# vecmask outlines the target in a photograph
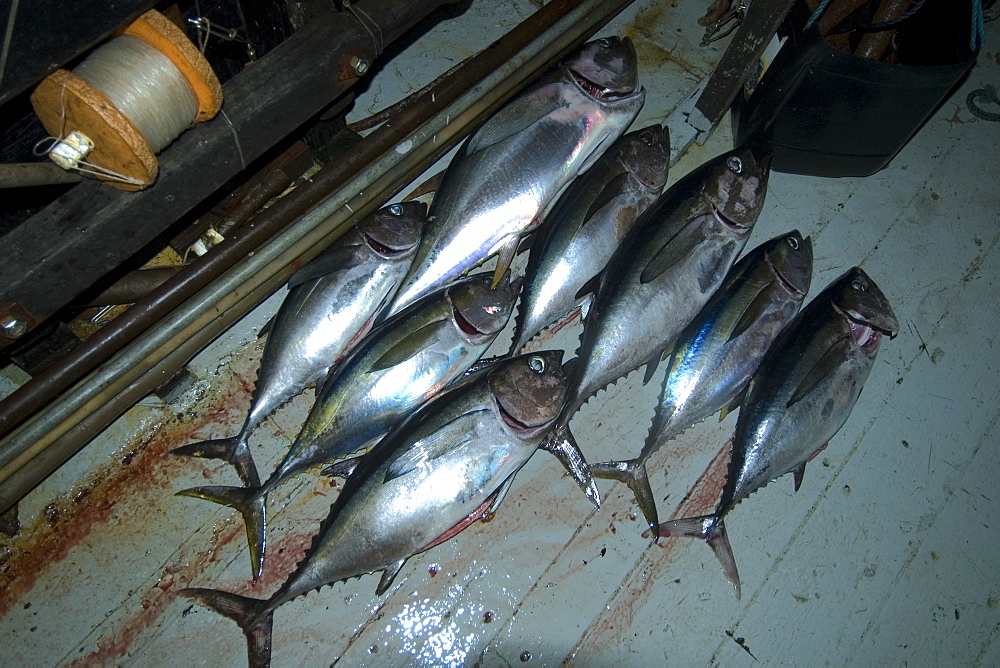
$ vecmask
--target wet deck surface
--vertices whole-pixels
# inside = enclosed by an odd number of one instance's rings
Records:
[[[736,602],[710,550],[698,540],[647,540],[628,489],[600,480],[606,503],[596,513],[551,456],[539,452],[524,468],[494,519],[408,561],[386,596],[374,597],[377,575],[337,584],[284,605],[274,616],[274,665],[521,664],[555,664],[574,659],[583,664],[745,664],[760,663],[1000,665],[1000,582],[997,577],[1000,386],[1000,307],[1000,217],[1000,125],[973,118],[964,105],[968,91],[1000,82],[997,24],[988,24],[987,45],[969,79],[885,170],[869,178],[822,179],[774,173],[766,204],[748,247],[794,228],[812,236],[816,259],[811,296],[855,263],[877,280],[898,314],[902,332],[883,346],[858,405],[847,424],[808,469],[800,492],[784,477],[748,499],[726,519],[743,582],[743,600]],[[194,485],[238,483],[226,466],[165,456],[176,445],[235,433],[248,408],[260,350],[255,334],[281,302],[278,294],[201,354],[191,367],[201,381],[193,394],[170,406],[147,399],[21,503],[21,535],[0,541],[0,627],[6,638],[5,665],[106,664],[245,665],[245,643],[236,625],[176,595],[183,586],[209,586],[262,597],[274,590],[299,560],[338,489],[313,473],[294,480],[272,495],[269,554],[261,581],[252,586],[241,518],[230,511],[173,493]],[[638,3],[606,30],[635,38],[650,97],[637,124],[663,117],[709,72],[722,49],[698,49],[700,7]],[[387,67],[357,104],[356,117],[397,99],[510,28],[535,7],[525,2],[476,3],[466,15],[439,26],[404,59]],[[735,416],[705,420],[657,454],[649,467],[661,518],[709,512],[721,488]],[[652,413],[659,381],[644,387],[635,373],[593,399],[572,423],[591,462],[638,453]],[[274,415],[251,440],[258,467],[267,472],[284,453],[309,409],[311,390]],[[732,144],[725,124],[705,146],[695,146],[672,173],[670,181]],[[532,345],[575,348],[578,324]]]

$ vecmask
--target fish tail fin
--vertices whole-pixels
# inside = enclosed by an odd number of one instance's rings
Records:
[[[734,588],[734,595],[738,601],[741,596],[741,584],[735,560],[725,527],[723,519],[715,514],[704,516],[678,519],[660,524],[658,528],[658,533],[660,537],[679,536],[697,537],[706,541],[713,551],[719,561],[725,575]]]
[[[245,486],[258,488],[261,484],[257,470],[245,438],[241,435],[235,437],[203,441],[186,445],[172,450],[170,454],[223,460],[233,465]]]
[[[249,666],[252,668],[270,665],[273,618],[273,610],[269,609],[267,600],[245,597],[223,591],[204,588],[185,588],[178,593],[234,621],[239,625],[247,639]]]
[[[634,494],[639,507],[647,521],[654,537],[658,538],[658,514],[650,485],[646,468],[643,460],[639,459],[615,461],[591,464],[589,468],[594,477],[604,479],[612,479],[627,484]]]
[[[244,519],[252,565],[254,581],[260,577],[266,546],[265,542],[266,502],[267,492],[261,488],[250,488],[215,486],[189,488],[176,493],[180,495],[203,499],[231,507],[239,511]]]
[[[596,509],[600,510],[601,500],[600,494],[585,458],[568,426],[564,424],[556,424],[550,433],[539,447],[553,454],[563,465],[576,482],[585,495],[594,505]]]

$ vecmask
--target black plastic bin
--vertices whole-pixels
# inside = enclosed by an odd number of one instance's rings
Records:
[[[867,176],[885,167],[953,89],[975,62],[976,52],[970,48],[971,0],[927,0],[924,7],[897,29],[897,64],[862,58],[836,48],[824,41],[815,26],[804,31],[810,12],[802,1],[795,5],[777,34],[788,38],[751,94],[738,96],[732,113],[736,146],[747,142],[769,146],[773,152],[772,168],[779,171],[820,176]]]

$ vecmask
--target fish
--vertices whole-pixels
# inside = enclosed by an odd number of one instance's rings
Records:
[[[634,47],[628,38],[608,37],[586,43],[562,65],[535,84],[522,91],[470,135],[449,164],[430,209],[428,231],[418,247],[416,258],[385,316],[389,317],[424,295],[469,271],[494,255],[499,255],[493,279],[499,280],[516,254],[520,238],[537,228],[542,216],[575,176],[587,170],[630,125],[644,102],[645,92],[637,83],[637,61]]]
[[[270,664],[273,611],[283,604],[322,586],[382,570],[375,594],[383,595],[408,558],[439,544],[498,507],[518,470],[528,461],[561,408],[567,390],[561,364],[562,351],[545,351],[501,360],[459,382],[394,429],[367,454],[354,459],[343,469],[349,474],[341,492],[301,562],[279,588],[267,599],[256,599],[207,588],[185,588],[180,594],[237,622],[246,636],[250,666],[265,666]]]
[[[739,148],[712,159],[680,179],[656,200],[644,213],[608,263],[586,319],[575,359],[570,361],[570,397],[545,446],[554,454],[565,456],[585,494],[593,501],[595,485],[569,424],[574,414],[597,392],[645,364],[644,384],[651,380],[664,352],[715,292],[743,248],[763,206],[769,173],[770,152],[758,159],[749,148]]]
[[[236,508],[244,517],[254,578],[261,574],[266,548],[266,496],[282,483],[312,467],[331,462],[369,446],[385,435],[393,426],[465,373],[485,352],[507,324],[520,288],[520,279],[510,282],[508,274],[496,289],[491,289],[491,275],[477,274],[441,288],[375,329],[335,371],[317,394],[315,404],[286,456],[263,485],[243,487],[207,486],[182,490],[179,495],[205,499]]]
[[[640,215],[661,193],[667,181],[670,154],[669,133],[659,125],[652,125],[622,136],[585,174],[577,178],[561,197],[536,233],[537,237],[532,243],[525,273],[525,280],[515,326],[516,337],[510,352],[515,354],[547,326],[581,306],[583,318],[601,272]]]
[[[234,465],[244,485],[259,486],[261,481],[247,443],[251,434],[268,416],[312,384],[320,384],[327,374],[370,330],[376,315],[387,306],[412,262],[427,219],[427,206],[418,202],[404,202],[383,207],[361,221],[289,279],[289,291],[272,321],[265,343],[250,409],[239,433],[235,437],[193,443],[174,450],[173,454],[223,459]]]
[[[590,464],[594,477],[624,481],[632,490],[651,530],[655,531],[659,521],[647,474],[645,463],[654,452],[690,427],[717,412],[738,403],[742,393],[771,343],[798,312],[810,287],[813,258],[811,240],[795,230],[759,245],[748,253],[731,269],[724,282],[695,318],[678,337],[671,353],[652,423],[640,454],[635,459]]]
[[[794,472],[795,491],[800,488],[807,462],[826,447],[847,420],[860,395],[885,335],[894,336],[899,328],[895,314],[878,285],[859,267],[853,267],[818,294],[777,337],[752,377],[738,417],[727,478],[716,511],[708,516],[677,519],[658,525],[658,536],[688,536],[702,538],[711,546],[739,600],[742,586],[723,520],[730,511],[749,495],[788,472]]]

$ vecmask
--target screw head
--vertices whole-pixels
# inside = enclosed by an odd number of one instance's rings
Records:
[[[355,55],[351,60],[350,63],[351,68],[358,77],[363,76],[368,70],[370,65],[368,61]]]
[[[18,339],[28,332],[28,323],[22,319],[12,316],[5,316],[0,322],[0,330],[2,330],[3,335],[10,339]]]

